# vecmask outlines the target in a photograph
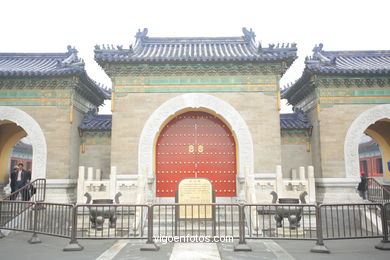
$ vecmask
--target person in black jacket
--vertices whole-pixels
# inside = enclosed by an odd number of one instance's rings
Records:
[[[360,174],[361,178],[361,182],[359,184],[357,189],[358,189],[360,197],[362,197],[365,201],[367,198],[368,183],[366,175],[364,171],[361,171]]]
[[[18,170],[18,166],[15,165],[13,169],[10,173],[10,184],[11,192],[12,194],[15,190],[16,192],[16,181],[17,175],[16,175]],[[13,200],[15,199],[14,197],[16,196],[12,196],[11,199]]]
[[[15,177],[13,178],[16,178],[15,185],[15,190],[17,190],[23,187],[29,183],[31,178],[30,174],[25,170],[22,168],[24,167],[23,163],[19,163],[18,165],[18,169],[15,173]],[[23,191],[21,195],[22,195],[22,200],[28,200],[27,195],[27,190],[25,191]],[[16,198],[18,194],[15,194],[15,198]]]

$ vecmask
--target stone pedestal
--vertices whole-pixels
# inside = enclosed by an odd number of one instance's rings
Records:
[[[322,203],[338,203],[341,201],[344,203],[362,203],[367,202],[362,199],[359,195],[357,191],[357,187],[360,180],[358,179],[336,178],[316,178],[316,190],[317,202]]]

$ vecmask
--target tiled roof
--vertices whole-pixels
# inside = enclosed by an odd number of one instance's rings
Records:
[[[302,76],[297,81],[287,88],[282,90],[281,94],[283,98],[290,100],[303,86],[305,84],[310,80],[311,75],[349,75],[353,76],[360,75],[390,75],[390,50],[372,51],[322,51],[323,45],[321,44],[313,49],[313,56],[305,59],[305,68]]]
[[[281,129],[307,129],[312,127],[303,111],[295,111],[294,113],[284,114],[280,114],[280,121]],[[79,129],[84,130],[111,130],[112,122],[112,115],[96,115],[86,114],[82,123],[79,127]]]
[[[25,143],[21,141],[18,141],[15,145],[13,149],[13,152],[17,153],[21,153],[32,154],[32,145],[30,144]]]
[[[287,44],[279,45],[270,44],[268,48],[264,48],[259,44],[255,44],[255,35],[253,31],[243,28],[244,35],[240,37],[195,37],[188,38],[180,37],[176,38],[166,37],[147,37],[148,30],[139,31],[136,35],[136,41],[133,48],[131,45],[129,49],[125,49],[121,46],[95,46],[95,60],[99,63],[121,62],[130,63],[135,63],[154,62],[158,63],[179,62],[195,62],[199,63],[216,62],[245,62],[290,60],[289,63],[295,60],[297,51],[296,44]]]
[[[79,127],[80,130],[111,130],[112,122],[112,115],[106,115],[90,114],[86,114],[81,125]]]
[[[77,58],[77,52],[75,49],[68,47],[68,53],[0,53],[0,76],[45,76],[68,75],[78,73],[84,73],[84,62]]]
[[[311,125],[306,115],[303,111],[297,109],[293,112],[295,113],[280,114],[280,125],[281,129],[307,129],[311,127]]]
[[[35,77],[58,76],[65,76],[74,75],[79,77],[93,95],[95,95],[96,102],[103,103],[103,99],[107,99],[111,97],[110,90],[105,88],[90,78],[87,74],[84,67],[84,61],[77,57],[77,50],[69,46],[68,47],[68,52],[64,53],[0,53],[0,78],[8,77]]]
[[[306,58],[306,69],[314,73],[335,74],[390,74],[390,50],[380,51],[323,51],[322,49],[323,45],[321,44],[313,49],[313,57]]]
[[[374,152],[379,151],[379,149],[378,144],[374,141],[376,140],[371,140],[369,141],[364,143],[360,143],[359,146],[359,153]]]

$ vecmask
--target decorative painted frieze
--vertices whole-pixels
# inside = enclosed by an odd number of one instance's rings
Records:
[[[109,76],[113,78],[120,76],[131,76],[135,77],[140,76],[221,76],[225,75],[229,76],[234,75],[282,75],[286,70],[288,68],[281,63],[266,63],[256,64],[252,63],[238,64],[220,63],[222,64],[190,64],[144,64],[136,65],[132,64],[128,65],[124,64],[107,64],[104,69]]]
[[[244,91],[265,92],[275,92],[279,91],[279,86],[278,84],[279,76],[274,75],[250,76],[241,75],[236,77],[231,76],[229,77],[225,76],[213,77],[207,76],[203,77],[177,76],[153,77],[144,76],[142,77],[133,77],[129,76],[125,77],[117,77],[113,79],[114,84],[113,91],[116,93],[151,92],[202,92],[240,92]]]
[[[46,89],[24,88],[20,89],[16,88],[10,89],[0,89],[0,105],[5,106],[56,106],[62,108],[67,108],[71,103],[71,91],[68,89]]]
[[[89,87],[75,77],[47,78],[37,78],[32,77],[28,78],[0,78],[0,105],[7,106],[56,106],[60,108],[67,108],[73,104],[81,111],[86,112],[94,107],[93,103],[97,104],[101,103],[102,98]]]
[[[358,76],[360,77],[354,76],[334,76],[332,77],[316,77],[315,82],[316,86],[323,87],[336,87],[347,88],[354,87],[361,88],[390,87],[390,77],[382,76]]]

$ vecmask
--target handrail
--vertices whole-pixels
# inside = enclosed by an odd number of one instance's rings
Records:
[[[368,183],[368,200],[372,201],[373,202],[382,202],[380,203],[390,202],[390,190],[385,187],[374,178],[373,177],[369,177],[368,179],[367,177]]]
[[[368,179],[371,179],[378,185],[388,193],[390,194],[390,189],[388,189],[381,184],[373,177],[369,177]]]
[[[4,200],[18,200],[18,195],[20,194],[22,195],[20,200],[26,201],[30,201],[41,202],[45,201],[46,189],[46,179],[42,178],[39,178],[27,184],[21,188],[8,195],[1,199]]]

